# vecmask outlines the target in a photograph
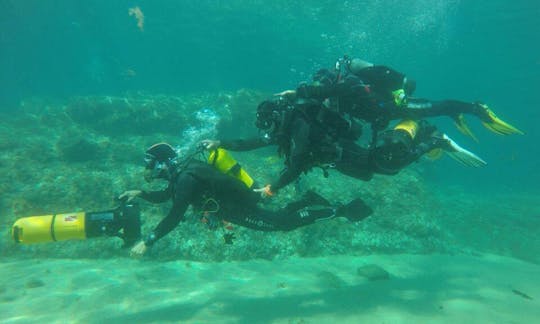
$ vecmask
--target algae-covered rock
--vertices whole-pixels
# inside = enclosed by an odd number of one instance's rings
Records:
[[[269,97],[271,95],[265,93],[244,89],[240,89],[233,95],[222,95],[220,99],[222,100],[222,106],[226,108],[223,112],[224,113],[217,128],[221,137],[232,138],[247,137],[256,133],[255,123],[257,106],[261,102]]]
[[[235,92],[204,93],[178,96],[139,94],[128,94],[116,97],[100,96],[74,97],[56,103],[38,99],[25,101],[21,109],[0,119],[0,134],[6,138],[0,145],[0,172],[4,178],[0,185],[0,214],[8,227],[19,217],[78,211],[96,211],[109,210],[118,206],[115,196],[125,190],[136,189],[155,190],[167,185],[162,183],[146,184],[143,179],[143,155],[146,148],[157,142],[168,142],[183,152],[204,136],[242,137],[254,131],[256,106],[270,95],[262,92],[243,89]],[[270,202],[264,203],[264,208],[278,209],[299,198],[307,189],[314,189],[332,202],[346,202],[361,196],[375,211],[372,217],[356,224],[338,218],[286,232],[261,232],[232,225],[236,238],[233,244],[223,244],[223,229],[212,230],[201,223],[197,214],[189,211],[184,222],[155,245],[147,255],[154,259],[186,259],[204,261],[245,260],[257,258],[276,259],[292,256],[312,256],[390,252],[422,253],[433,246],[438,247],[439,237],[428,231],[417,234],[428,220],[436,221],[435,217],[418,213],[430,203],[417,173],[408,169],[392,177],[376,177],[368,183],[343,176],[332,169],[327,180],[318,168],[302,176],[302,181],[285,188]],[[0,256],[89,258],[98,257],[128,256],[128,251],[120,249],[121,239],[105,238],[31,245],[15,245],[6,234],[0,238]],[[278,157],[274,148],[234,153],[235,158],[259,183],[270,183],[283,167],[283,158]],[[143,236],[153,229],[167,214],[171,203],[152,204],[141,202]],[[329,274],[321,274],[320,280],[332,286],[340,286],[343,282]],[[399,204],[407,192],[415,193],[406,197],[406,205]]]
[[[375,264],[370,264],[362,266],[361,266],[357,268],[357,274],[371,281],[380,280],[385,280],[389,279],[390,276],[388,272],[381,267]]]
[[[95,159],[99,157],[101,152],[98,144],[90,139],[79,137],[72,138],[70,137],[64,137],[59,140],[56,146],[60,156],[64,161],[69,162],[79,162],[90,161]]]
[[[162,133],[171,133],[178,132],[179,128],[186,124],[185,108],[179,99],[177,103],[173,97],[166,97],[139,96],[135,97],[78,97],[71,99],[66,108],[66,113],[75,123],[109,135],[141,134]]]

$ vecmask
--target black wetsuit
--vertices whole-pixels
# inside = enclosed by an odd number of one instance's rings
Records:
[[[233,140],[221,140],[221,147],[233,151],[247,151],[266,146],[275,145],[279,146],[279,152],[285,156],[285,167],[281,172],[279,177],[271,183],[271,190],[275,192],[296,180],[302,172],[306,172],[316,167],[326,168],[330,166],[347,175],[364,180],[368,180],[372,178],[373,173],[369,164],[370,151],[356,144],[355,141],[358,137],[356,126],[352,126],[336,116],[333,112],[326,110],[321,113],[318,109],[326,109],[321,106],[306,113],[306,109],[300,108],[292,112],[285,122],[272,134],[265,138],[257,138]]]
[[[162,220],[144,242],[149,246],[175,228],[184,218],[184,213],[191,204],[195,210],[203,212],[208,211],[220,219],[249,228],[265,231],[286,231],[310,224],[317,220],[325,218],[331,218],[335,216],[335,209],[328,206],[313,207],[312,205],[322,205],[326,201],[307,199],[292,203],[280,211],[272,211],[263,209],[257,206],[260,195],[247,188],[245,184],[233,177],[221,173],[213,167],[205,163],[193,159],[184,169],[174,175],[167,188],[161,191],[147,192],[142,192],[141,198],[153,203],[161,203],[171,199],[173,203],[172,207],[167,216]]]
[[[395,174],[408,165],[417,160],[425,153],[444,144],[435,137],[431,136],[437,129],[421,118],[440,116],[449,116],[457,120],[459,115],[465,113],[477,115],[483,114],[483,107],[477,103],[470,103],[454,100],[436,101],[411,97],[415,89],[415,82],[408,81],[405,75],[386,66],[372,66],[361,70],[356,73],[339,74],[336,70],[320,69],[315,75],[311,84],[305,83],[300,84],[296,91],[297,101],[308,100],[316,100],[322,103],[326,101],[329,109],[352,120],[357,119],[363,120],[371,124],[372,132],[372,140],[367,162],[348,164],[353,173],[364,170],[368,173]],[[401,130],[387,130],[390,120],[411,119],[419,121],[415,138],[410,138]],[[342,152],[357,152],[357,156],[366,156],[365,149],[353,144]],[[351,161],[367,161],[364,159],[349,159]],[[401,94],[399,101],[395,97]]]
[[[407,118],[416,119],[438,116],[449,116],[454,118],[461,113],[478,114],[481,108],[477,103],[471,103],[454,100],[447,100],[437,101],[411,97],[414,90],[413,82],[407,80],[405,75],[386,66],[373,66],[361,70],[355,74],[349,73],[341,77],[337,72],[326,69],[319,70],[313,77],[313,82],[309,84],[303,83],[297,89],[296,93],[299,98],[313,98],[319,100],[331,99],[334,108],[341,113],[346,113],[354,117],[371,123],[375,130],[383,130],[391,120]],[[407,97],[403,105],[396,105],[392,92],[403,88]]]

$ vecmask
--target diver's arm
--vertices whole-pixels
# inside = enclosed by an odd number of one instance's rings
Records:
[[[288,166],[281,172],[280,176],[277,181],[276,181],[271,184],[269,189],[270,189],[272,193],[277,193],[277,191],[288,185],[299,177],[301,172],[301,169],[292,166]]]
[[[277,180],[271,184],[270,190],[275,193],[298,178],[306,166],[309,147],[309,125],[302,119],[298,119],[293,123],[290,147],[289,163],[282,172]]]
[[[146,246],[151,246],[158,240],[170,232],[184,219],[184,215],[190,203],[195,192],[196,192],[198,183],[190,174],[184,174],[179,176],[176,185],[176,191],[173,198],[173,204],[168,214],[156,227],[150,234],[145,241]]]
[[[161,203],[165,202],[172,197],[172,189],[170,184],[166,189],[157,191],[141,191],[141,192],[138,196],[143,199],[149,202],[154,203]]]

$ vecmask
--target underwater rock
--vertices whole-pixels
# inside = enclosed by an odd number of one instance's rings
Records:
[[[20,296],[11,295],[5,295],[0,298],[0,303],[7,302],[5,303],[14,301]]]
[[[116,97],[98,96],[74,97],[51,103],[45,99],[25,100],[19,109],[0,118],[0,169],[4,181],[0,182],[0,210],[6,223],[13,223],[18,217],[74,210],[99,211],[115,207],[117,202],[110,199],[118,192],[143,186],[143,151],[152,144],[163,141],[182,148],[195,144],[202,136],[218,135],[225,138],[246,137],[257,134],[254,122],[257,105],[272,94],[244,89],[235,92],[204,93],[176,96],[135,93]],[[209,231],[192,211],[186,215],[190,220],[169,235],[152,252],[151,257],[159,260],[222,261],[260,258],[269,260],[284,259],[290,256],[318,256],[356,253],[361,250],[365,253],[422,253],[443,246],[444,236],[429,231],[435,226],[415,226],[438,218],[425,210],[437,206],[415,170],[407,169],[392,177],[374,177],[368,185],[331,171],[331,181],[323,177],[319,169],[302,176],[301,185],[287,187],[266,207],[278,210],[289,202],[300,199],[301,192],[313,188],[330,201],[349,201],[360,196],[377,209],[377,216],[355,225],[340,219],[321,222],[289,232],[275,232],[271,234],[235,227],[235,235],[239,238],[231,245],[224,245],[221,231]],[[119,249],[119,238],[27,246],[24,250],[9,242],[9,235],[0,236],[0,256],[50,256],[71,258],[124,256]],[[255,178],[264,183],[279,173],[284,161],[271,149],[233,154],[243,167]],[[170,208],[167,204],[157,205],[146,204],[143,208],[143,218],[148,220],[143,226],[143,232],[148,232],[164,217]],[[315,279],[330,288],[345,285],[340,278],[327,273]],[[146,188],[157,190],[162,183],[155,183]],[[401,203],[406,192],[415,192],[405,198],[406,203]]]
[[[385,270],[379,266],[374,264],[368,264],[370,265],[365,265],[357,268],[357,273],[358,275],[366,278],[371,281],[380,280],[385,280],[389,279],[389,273]]]
[[[232,95],[223,95],[220,97],[222,105],[225,109],[221,114],[221,118],[217,126],[217,130],[221,137],[230,138],[239,138],[252,136],[256,135],[258,131],[254,125],[255,115],[257,110],[257,106],[264,100],[270,97],[271,95],[262,92],[245,89],[241,89]]]
[[[139,95],[127,97],[113,97],[101,96],[72,98],[66,107],[66,114],[77,124],[111,136],[123,136],[136,134],[141,135],[155,134],[156,132],[168,134],[177,134],[183,128],[194,120],[192,113],[203,107],[188,98],[182,98],[170,96],[159,96]]]
[[[72,138],[64,137],[58,141],[56,146],[59,153],[62,159],[69,162],[79,162],[88,161],[96,159],[99,155],[100,149],[98,144],[85,138],[78,137]]]
[[[35,288],[41,287],[45,286],[45,284],[42,280],[38,279],[31,279],[26,282],[25,287],[30,289]]]

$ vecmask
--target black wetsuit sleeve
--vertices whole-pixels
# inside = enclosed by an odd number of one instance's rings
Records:
[[[478,109],[478,105],[471,103],[454,100],[432,101],[427,99],[411,98],[408,101],[407,107],[397,114],[396,118],[403,118],[403,117],[419,119],[421,118],[441,116],[456,116],[463,113],[472,114],[476,114]]]
[[[162,203],[166,201],[171,198],[172,192],[170,184],[165,190],[155,191],[142,191],[140,195],[140,198],[152,203]]]
[[[175,191],[173,197],[173,204],[168,214],[156,227],[145,242],[149,246],[173,230],[184,218],[184,214],[189,206],[194,200],[198,191],[200,191],[200,185],[196,179],[187,173],[179,176],[176,182]]]
[[[261,138],[257,137],[257,138],[242,139],[232,140],[225,140],[221,141],[220,147],[228,150],[235,151],[248,151],[252,150],[271,145],[273,143],[270,143]]]
[[[309,162],[309,137],[310,128],[308,123],[302,118],[297,118],[292,124],[292,129],[290,148],[290,153],[286,167],[282,172],[278,180],[271,184],[271,190],[276,192],[298,178]]]

